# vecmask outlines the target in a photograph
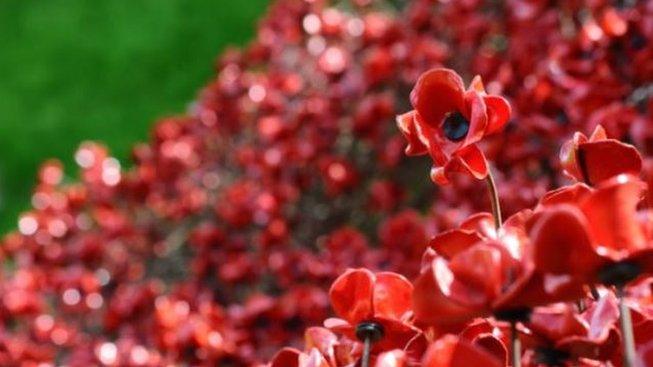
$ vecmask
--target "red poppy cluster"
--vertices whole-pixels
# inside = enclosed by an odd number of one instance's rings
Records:
[[[622,366],[632,344],[636,366],[653,365],[653,260],[650,243],[653,238],[653,197],[646,188],[653,183],[653,5],[650,0],[507,0],[274,0],[248,48],[225,52],[216,63],[216,73],[186,114],[157,122],[149,142],[133,147],[133,165],[126,169],[101,144],[83,143],[75,155],[80,179],[72,179],[59,162],[46,162],[40,170],[30,209],[19,217],[17,230],[2,239],[0,281],[0,365],[51,366],[156,366],[181,365],[338,367],[365,364],[372,366],[555,366]],[[482,179],[494,190],[489,202]]]

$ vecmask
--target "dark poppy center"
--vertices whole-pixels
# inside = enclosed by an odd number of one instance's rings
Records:
[[[620,262],[608,265],[599,270],[598,275],[599,280],[604,284],[613,285],[619,287],[623,286],[636,278],[641,274],[642,270],[638,264],[627,261]]]
[[[357,338],[361,341],[368,339],[373,343],[383,338],[384,334],[384,329],[382,325],[378,323],[374,322],[365,322],[361,322],[361,323],[357,325],[356,330],[356,334]]]
[[[535,350],[536,362],[548,366],[564,366],[570,357],[569,353],[551,348],[539,348]]]
[[[496,311],[494,315],[496,319],[503,321],[510,322],[524,322],[529,320],[532,312],[530,308],[523,307],[525,308],[520,308],[508,309]]]
[[[469,131],[470,123],[460,112],[456,111],[447,115],[442,126],[443,131],[446,138],[452,141],[457,142],[463,140],[467,135]]]

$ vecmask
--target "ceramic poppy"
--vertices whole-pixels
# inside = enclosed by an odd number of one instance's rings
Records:
[[[375,273],[363,268],[358,269],[350,269],[335,280],[330,289],[329,294],[334,311],[339,318],[333,318],[325,321],[325,327],[348,336],[355,340],[358,327],[362,325],[371,323],[379,326],[383,337],[375,343],[376,350],[389,350],[397,348],[403,349],[414,338],[419,334],[418,330],[410,325],[409,320],[412,316],[411,303],[413,287],[409,281],[399,274],[388,272]]]
[[[486,94],[480,77],[475,77],[469,88],[465,90],[462,78],[450,69],[436,68],[421,75],[411,93],[410,98],[414,110],[402,115],[397,118],[398,127],[409,143],[405,153],[412,155],[430,154],[434,164],[430,177],[437,183],[444,184],[449,183],[450,175],[455,172],[463,172],[471,175],[477,179],[484,179],[488,174],[488,165],[484,155],[477,144],[485,137],[502,130],[510,119],[511,109],[507,101],[502,97]]]
[[[597,301],[587,300],[590,304],[583,312],[579,312],[574,304],[557,304],[535,309],[526,325],[529,331],[529,335],[526,346],[535,352],[534,360],[549,364],[578,363],[579,359],[608,360],[618,352],[620,341],[618,326],[619,313],[616,298],[611,294],[606,294]]]
[[[594,283],[622,284],[653,270],[653,250],[650,246],[642,224],[637,217],[637,207],[642,199],[646,185],[634,176],[620,175],[602,183],[595,190],[580,196],[576,204],[562,204],[550,206],[535,214],[531,228],[530,234],[534,247],[534,261],[540,271],[561,275],[569,275],[583,282]]]
[[[564,144],[560,153],[560,158],[565,174],[571,178],[589,185],[596,185],[605,180],[621,174],[639,175],[642,168],[642,159],[636,148],[631,145],[623,143],[617,140],[608,138],[604,129],[599,124],[589,138],[579,132],[575,133],[572,139]]]
[[[481,213],[470,216],[459,228],[443,232],[432,239],[429,248],[424,256],[421,273],[414,283],[413,304],[416,320],[429,325],[450,326],[466,322],[478,317],[497,315],[528,309],[534,306],[565,300],[570,300],[582,294],[581,284],[572,280],[556,279],[536,270],[532,257],[532,245],[527,234],[526,223],[531,219],[531,211],[525,210],[511,216],[498,231],[493,227],[491,214]]]

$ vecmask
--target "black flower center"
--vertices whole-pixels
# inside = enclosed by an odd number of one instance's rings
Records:
[[[524,322],[529,320],[532,312],[530,308],[523,307],[525,308],[520,308],[508,309],[496,311],[494,315],[496,319],[503,321],[510,322]]]
[[[444,134],[446,138],[452,141],[457,142],[463,140],[467,135],[469,131],[470,123],[459,111],[447,114],[447,115],[442,126]]]
[[[603,284],[614,285],[618,287],[624,286],[624,285],[638,277],[642,271],[639,265],[635,263],[627,261],[624,261],[608,265],[599,270],[598,277]]]
[[[368,339],[373,343],[383,338],[384,334],[384,329],[382,325],[375,322],[362,322],[356,326],[356,334],[357,338],[361,341]]]
[[[548,366],[564,366],[570,357],[569,353],[562,351],[550,348],[539,348],[535,350],[536,356],[536,362]]]

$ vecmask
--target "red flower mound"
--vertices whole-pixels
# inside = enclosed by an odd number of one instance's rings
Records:
[[[185,116],[164,119],[154,126],[150,142],[134,147],[132,168],[124,170],[102,145],[84,142],[74,157],[80,168],[79,180],[66,177],[60,162],[46,162],[40,170],[30,209],[18,219],[18,230],[4,237],[0,253],[4,261],[0,281],[0,366],[157,366],[180,365],[341,367],[348,366],[653,366],[653,226],[649,188],[653,181],[653,6],[650,1],[428,0],[276,0],[271,6],[253,42],[247,49],[227,51],[216,63],[216,73]]]

